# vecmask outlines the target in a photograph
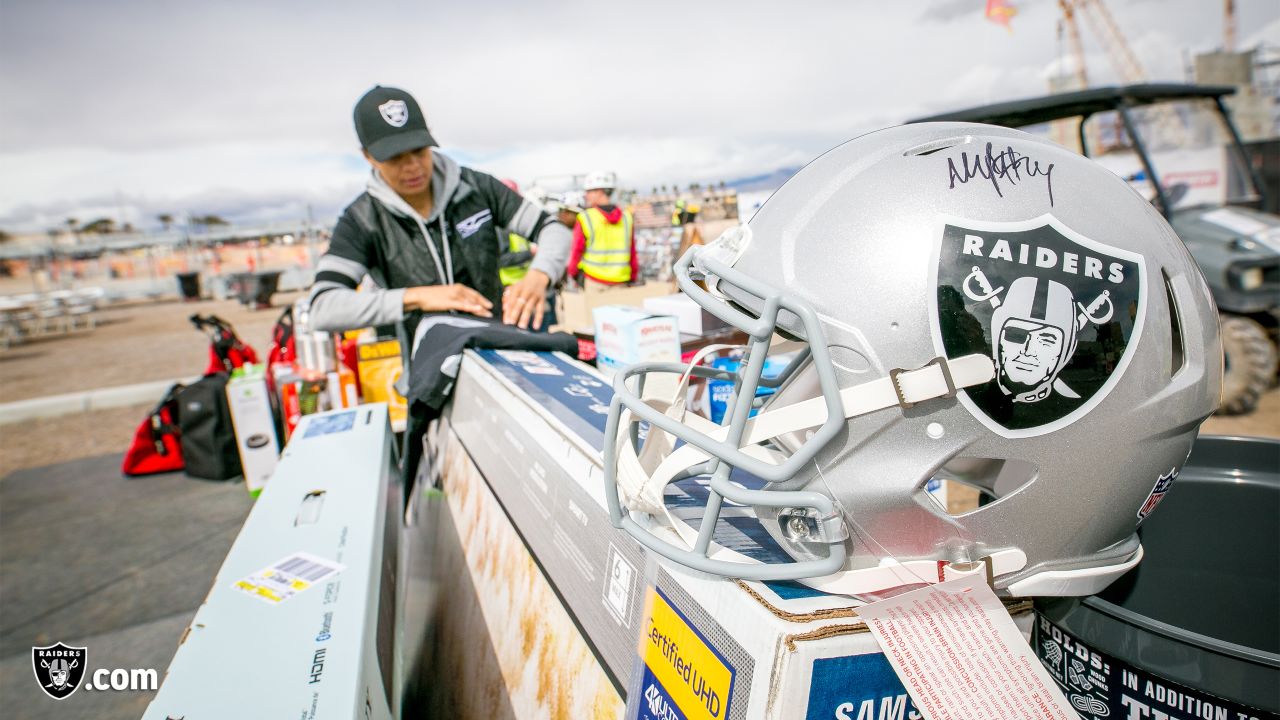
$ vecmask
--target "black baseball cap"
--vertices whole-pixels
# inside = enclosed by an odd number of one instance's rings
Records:
[[[425,147],[438,145],[428,130],[425,118],[418,104],[410,94],[397,88],[376,86],[358,100],[354,110],[354,121],[357,134],[362,146],[380,163],[400,154]]]

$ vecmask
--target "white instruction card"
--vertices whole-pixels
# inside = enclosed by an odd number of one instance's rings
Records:
[[[919,710],[929,720],[1024,720],[1029,719],[1078,720],[1078,716],[1046,671],[1000,601],[981,574],[937,584],[859,608],[857,613],[864,619]]]

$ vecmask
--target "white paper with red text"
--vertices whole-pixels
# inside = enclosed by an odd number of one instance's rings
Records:
[[[1078,720],[1078,716],[1043,667],[1006,610],[980,574],[934,585],[859,608],[858,613],[866,622],[921,713],[929,720],[1025,720],[1029,719]]]

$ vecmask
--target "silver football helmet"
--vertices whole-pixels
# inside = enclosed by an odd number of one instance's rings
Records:
[[[827,591],[862,596],[978,573],[1009,596],[1094,594],[1142,559],[1136,528],[1159,501],[1188,456],[1200,424],[1217,406],[1223,369],[1216,308],[1194,261],[1164,219],[1120,178],[1096,163],[1043,139],[1016,130],[971,124],[937,123],[892,128],[859,137],[815,159],[774,194],[749,222],[682,256],[676,269],[679,286],[701,307],[751,336],[739,371],[664,362],[638,364],[618,373],[605,442],[606,493],[613,522],[656,553],[697,570],[749,580],[795,579]],[[716,522],[732,504],[752,508],[785,562],[761,562],[729,548]],[[736,392],[720,426],[684,409],[688,375],[732,381]],[[707,504],[699,522],[680,519],[668,502],[669,484],[701,482]],[[943,480],[979,490],[982,503],[949,511],[927,488]],[[786,371],[771,380],[761,375],[768,354],[794,353]],[[761,386],[777,387],[766,399],[756,397]]]

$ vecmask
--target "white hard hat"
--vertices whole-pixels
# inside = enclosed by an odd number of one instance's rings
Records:
[[[587,173],[583,187],[584,191],[596,189],[608,190],[612,190],[616,188],[616,176],[615,172],[597,171]]]

